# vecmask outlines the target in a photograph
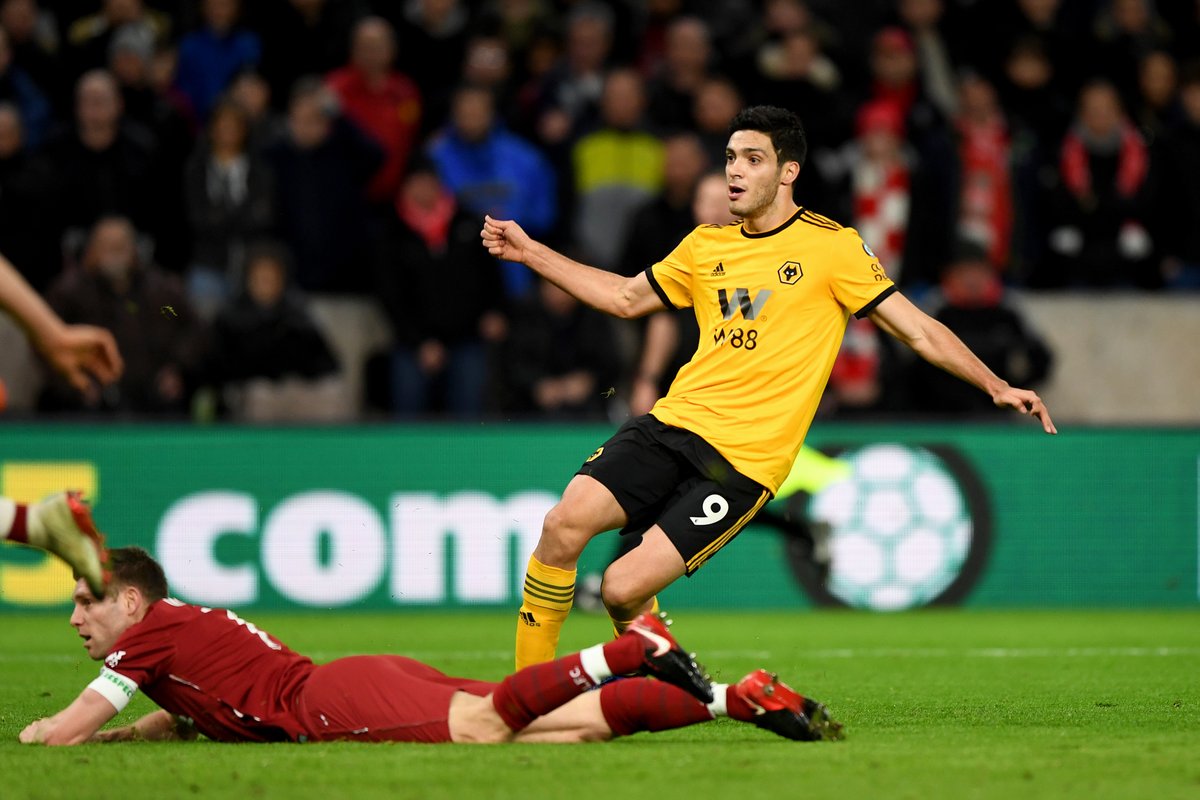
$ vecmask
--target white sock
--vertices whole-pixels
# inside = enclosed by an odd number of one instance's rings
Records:
[[[580,651],[581,666],[593,683],[598,684],[612,676],[612,672],[603,653],[603,645],[598,644]]]
[[[727,693],[731,688],[728,684],[712,683],[712,689],[714,698],[712,702],[706,705],[714,717],[728,717],[727,700]]]
[[[6,539],[11,532],[12,525],[15,519],[17,504],[9,498],[0,497],[0,540]]]

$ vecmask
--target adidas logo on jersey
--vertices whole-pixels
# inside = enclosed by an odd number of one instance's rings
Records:
[[[711,271],[710,276],[725,276],[725,271],[723,266],[723,262],[719,262],[717,266]]]

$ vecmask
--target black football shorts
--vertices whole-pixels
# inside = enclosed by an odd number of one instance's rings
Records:
[[[665,424],[648,414],[629,420],[585,461],[577,473],[593,477],[611,491],[629,519],[621,535],[639,535],[657,523],[684,559],[689,576],[735,536],[771,498],[771,493],[763,486],[741,474],[703,438],[687,430]]]

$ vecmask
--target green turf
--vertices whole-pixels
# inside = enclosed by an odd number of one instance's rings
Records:
[[[732,680],[754,667],[767,664],[795,686],[825,701],[848,728],[846,742],[799,744],[725,720],[665,734],[643,734],[613,743],[577,746],[255,745],[135,743],[56,749],[18,745],[15,737],[27,721],[62,708],[94,676],[97,666],[86,660],[62,617],[0,617],[0,798],[156,797],[419,798],[763,798],[1200,798],[1200,614],[1193,612],[945,612],[888,615],[849,613],[678,614],[675,633],[721,679]],[[297,649],[323,660],[357,652],[405,652],[457,674],[499,679],[508,669],[513,622],[511,614],[330,615],[245,615]],[[562,647],[574,649],[605,637],[605,621],[577,613],[568,624]],[[141,697],[119,719],[124,722],[152,707]]]

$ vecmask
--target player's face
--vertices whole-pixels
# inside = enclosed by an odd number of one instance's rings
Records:
[[[734,132],[729,139],[726,151],[726,173],[729,210],[736,217],[752,219],[762,214],[776,201],[781,183],[781,171],[774,147],[768,135],[761,132],[744,130]]]
[[[74,609],[69,621],[84,641],[84,645],[89,657],[95,660],[102,658],[109,652],[120,636],[132,623],[133,619],[127,614],[119,592],[112,591],[102,599],[97,599],[92,593],[84,580],[79,579],[73,597]]]

